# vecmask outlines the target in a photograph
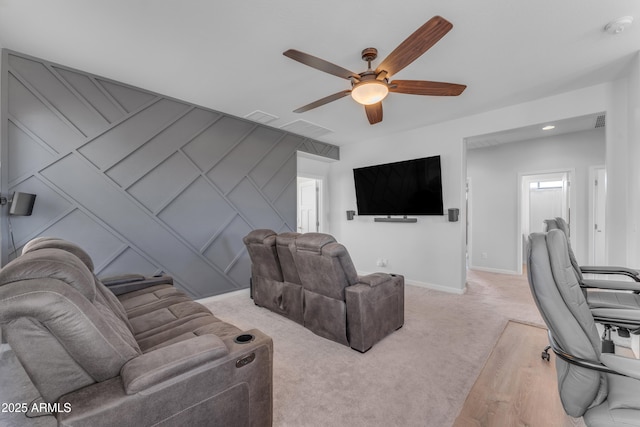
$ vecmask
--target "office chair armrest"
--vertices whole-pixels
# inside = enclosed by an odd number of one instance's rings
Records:
[[[622,281],[589,279],[585,279],[581,282],[581,286],[585,288],[592,288],[614,290],[618,290],[633,291],[640,292],[640,283],[635,282],[631,281]]]
[[[604,319],[611,321],[612,323],[621,322],[625,322],[634,324],[640,326],[640,310],[631,308],[592,308],[591,312],[594,318],[597,321]]]
[[[636,282],[640,282],[640,272],[637,270],[629,268],[616,266],[580,266],[580,269],[583,274],[592,274],[615,275],[624,275],[631,278]]]
[[[127,362],[121,369],[121,375],[125,391],[129,395],[134,394],[195,368],[201,365],[226,355],[229,351],[226,345],[218,336],[206,334],[166,346],[141,355]]]
[[[628,358],[608,353],[603,353],[600,358],[601,362],[607,367],[623,375],[640,380],[640,360],[636,359]]]

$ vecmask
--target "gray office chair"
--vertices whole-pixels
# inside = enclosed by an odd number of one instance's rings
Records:
[[[640,360],[624,358],[610,353],[601,353],[600,341],[592,313],[587,304],[579,282],[570,260],[566,236],[561,230],[551,230],[547,233],[535,233],[529,236],[528,259],[528,278],[534,300],[548,328],[550,344],[557,355],[556,366],[560,399],[566,413],[574,417],[583,417],[586,424],[591,427],[640,426]]]
[[[568,223],[561,217],[557,217],[552,219],[548,219],[544,221],[546,226],[546,231],[553,229],[559,229],[565,233],[569,244],[569,250],[571,257],[572,264],[578,273],[585,274],[614,275],[621,275],[626,276],[632,279],[636,282],[640,282],[640,271],[626,267],[616,266],[597,266],[579,265],[571,248],[570,241],[570,228]],[[600,287],[600,280],[587,280],[587,283],[593,283],[593,287]]]
[[[618,335],[628,337],[629,333],[640,334],[640,327],[640,284],[635,281],[606,280],[598,279],[586,279],[582,273],[614,275],[622,275],[639,281],[638,271],[624,267],[610,266],[579,266],[569,240],[569,226],[563,218],[557,217],[544,221],[548,230],[558,230],[564,233],[567,241],[567,253],[577,279],[584,291],[584,295],[596,321],[605,325],[607,335],[611,326],[618,327]],[[607,345],[612,345],[609,339],[606,339]]]

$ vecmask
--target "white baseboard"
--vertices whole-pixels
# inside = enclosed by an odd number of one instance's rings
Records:
[[[468,268],[471,270],[503,274],[512,275],[516,275],[518,276],[522,274],[516,271],[512,270],[508,270],[485,267],[471,266]]]
[[[405,284],[434,290],[461,295],[466,293],[467,289],[466,283],[463,289],[456,289],[451,287],[422,282],[410,280],[405,280]]]
[[[433,284],[430,283],[417,281],[408,279],[405,276],[405,284],[411,285],[424,288],[456,294],[462,295],[462,294],[466,293],[466,283],[463,289],[456,289],[451,287]],[[358,271],[358,275],[363,276],[373,273],[369,272],[364,272]]]
[[[233,296],[246,294],[248,298],[250,294],[250,288],[246,288],[221,294],[209,297],[201,298],[196,301],[202,304],[205,304],[209,302],[224,300],[225,299]]]

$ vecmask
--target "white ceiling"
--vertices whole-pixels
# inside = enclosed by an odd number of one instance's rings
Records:
[[[316,139],[340,145],[369,138],[389,136],[394,133],[612,80],[620,76],[640,46],[640,0],[547,0],[527,1],[501,0],[482,1],[472,0],[407,0],[391,3],[387,0],[349,1],[250,0],[240,1],[190,0],[0,0],[0,46],[241,117],[258,110],[280,117],[269,125],[279,127],[301,119],[332,130]],[[439,14],[454,24],[453,29],[430,50],[394,78],[445,81],[469,86],[460,97],[432,97],[392,94],[384,101],[384,122],[370,126],[362,108],[348,97],[299,115],[292,110],[330,94],[349,88],[349,82],[303,65],[281,55],[288,48],[299,49],[359,73],[367,67],[359,55],[364,47],[377,47],[381,59],[428,19]],[[637,22],[619,35],[609,35],[602,30],[607,22],[630,14]]]
[[[466,144],[469,149],[483,148],[508,143],[522,141],[526,141],[572,133],[596,129],[605,127],[606,119],[606,114],[603,112],[547,122],[514,129],[510,129],[488,134],[472,136],[465,139]],[[554,126],[550,129],[544,129],[548,126]]]

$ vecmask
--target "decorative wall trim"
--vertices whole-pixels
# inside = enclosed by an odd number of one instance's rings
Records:
[[[278,232],[296,230],[296,152],[301,151],[339,160],[339,147],[184,102],[15,52],[2,50],[2,128],[0,190],[3,194],[20,191],[38,194],[33,216],[8,218],[6,206],[2,208],[2,264],[14,257],[9,224],[17,251],[30,239],[40,236],[56,236],[73,241],[87,249],[94,261],[98,276],[134,272],[149,274],[165,272],[174,276],[177,285],[198,299],[249,287],[250,262],[241,238],[254,228],[271,228]]]

